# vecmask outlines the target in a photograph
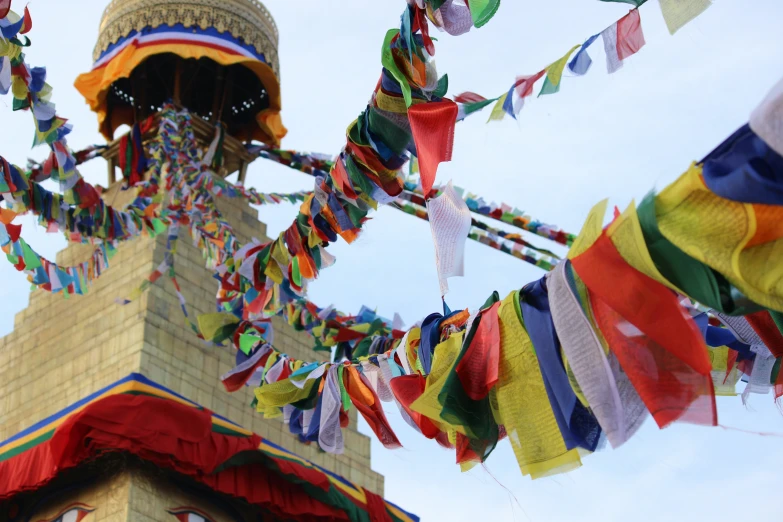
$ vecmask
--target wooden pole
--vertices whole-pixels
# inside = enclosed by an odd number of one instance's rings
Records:
[[[233,93],[233,86],[234,68],[229,69],[225,84],[223,91],[223,94],[218,116],[217,121],[226,121],[225,116],[226,111],[231,109],[226,106],[231,105],[231,100]]]
[[[139,114],[135,121],[138,122],[142,121],[147,115],[151,113],[151,109],[148,105],[147,87],[148,83],[148,63],[146,59],[140,66],[140,76],[135,87],[134,101],[140,108]],[[135,98],[137,94],[139,98]]]
[[[173,100],[176,105],[181,106],[181,80],[183,65],[183,58],[177,57],[176,65],[174,75],[174,79]]]
[[[238,183],[243,185],[244,187],[247,171],[248,165],[248,161],[242,161],[239,172],[238,177]]]
[[[221,101],[223,93],[224,83],[224,74],[225,70],[224,66],[217,64],[213,97],[213,103],[210,121],[214,123],[220,120]]]
[[[115,164],[113,156],[108,158],[107,157],[108,177],[108,183],[107,188],[112,186],[116,180]]]

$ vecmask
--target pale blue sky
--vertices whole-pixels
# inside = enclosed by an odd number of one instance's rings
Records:
[[[600,41],[591,49],[595,67],[583,78],[565,77],[559,94],[529,101],[518,120],[485,125],[486,113],[458,125],[453,162],[441,168],[438,178],[522,208],[537,218],[576,233],[591,205],[605,197],[621,207],[668,183],[749,118],[750,111],[783,72],[783,4],[778,0],[721,0],[673,38],[665,29],[656,0],[651,0],[640,11],[648,45],[615,75],[607,76]],[[452,455],[411,430],[388,406],[388,414],[405,448],[392,453],[373,443],[373,467],[386,476],[386,496],[426,520],[617,521],[780,519],[779,484],[783,462],[780,438],[678,425],[659,432],[650,422],[624,447],[588,457],[579,471],[533,482],[521,476],[508,444],[502,443],[483,468],[461,475]],[[397,26],[403,0],[266,0],[281,32],[280,49],[284,121],[291,131],[283,146],[334,154],[342,147],[346,126],[363,109],[380,72],[380,48],[386,29]],[[494,20],[483,29],[458,38],[439,33],[436,59],[440,72],[449,74],[452,95],[469,89],[493,98],[506,90],[517,75],[534,73],[626,13],[627,5],[588,0],[506,0]],[[367,304],[389,318],[397,310],[409,325],[440,307],[429,225],[389,209],[380,209],[355,245],[338,244],[331,249],[339,261],[311,286],[311,299],[324,306],[333,303],[347,313]],[[29,5],[35,22],[27,62],[47,66],[59,113],[76,126],[70,142],[74,150],[100,141],[95,120],[72,85],[76,75],[89,69],[101,11],[107,0],[36,0]],[[494,289],[504,294],[542,276],[542,272],[502,253],[468,243],[465,278],[451,281],[450,307],[478,307]],[[719,399],[720,423],[753,431],[783,432],[783,419],[768,396],[752,396],[750,409],[743,407],[739,398]],[[41,160],[44,150],[29,151],[33,130],[30,115],[10,112],[10,97],[0,98],[0,155],[21,166],[29,155]],[[28,283],[9,264],[1,262],[0,277],[0,336],[12,330],[13,314],[26,306]],[[261,161],[251,166],[248,182],[262,191],[294,191],[312,186],[310,177]],[[51,256],[64,244],[58,235],[47,235],[25,219],[24,236],[43,254]],[[275,234],[291,222],[294,206],[261,208],[260,216]],[[81,169],[90,182],[105,183],[105,165],[98,159]],[[552,248],[539,237],[533,242]]]

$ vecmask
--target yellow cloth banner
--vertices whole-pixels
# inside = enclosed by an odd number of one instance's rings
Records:
[[[580,49],[581,45],[577,45],[573,47],[561,58],[547,67],[547,77],[550,83],[554,86],[558,86],[562,78],[562,75],[570,57],[576,49]]]
[[[613,222],[607,229],[607,234],[620,254],[629,265],[642,273],[679,293],[685,293],[672,284],[660,273],[650,255],[643,235],[635,204],[633,200],[624,213]]]
[[[660,0],[660,7],[666,24],[670,34],[674,34],[685,25],[698,16],[713,4],[710,0]]]
[[[605,216],[608,203],[608,198],[595,205],[588,214],[582,229],[569,250],[568,255],[568,259],[573,259],[586,251],[591,246],[592,246],[602,233],[604,216]]]
[[[499,310],[500,338],[501,352],[497,397],[499,420],[504,425],[522,473],[534,479],[572,470],[582,465],[577,449],[567,450],[549,401],[532,343],[523,325],[518,292],[513,292],[503,300]]]
[[[434,354],[430,374],[427,376],[425,390],[422,395],[411,404],[410,409],[424,415],[438,425],[445,425],[444,432],[449,428],[465,433],[461,426],[452,426],[444,423],[440,416],[442,409],[438,397],[450,374],[455,365],[461,350],[465,332],[463,331],[451,336],[445,341],[437,345]]]
[[[783,206],[764,205],[740,203],[721,198],[707,189],[701,176],[702,168],[694,163],[687,172],[657,196],[655,208],[660,230],[667,239],[689,255],[716,270],[726,277],[729,282],[750,299],[761,305],[774,310],[783,311],[783,263],[778,262],[783,258]]]

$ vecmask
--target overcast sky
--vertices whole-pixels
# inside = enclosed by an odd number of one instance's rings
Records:
[[[594,66],[586,77],[565,77],[559,94],[529,100],[518,120],[486,125],[487,112],[458,125],[453,160],[439,171],[438,182],[450,180],[491,200],[515,205],[536,218],[577,234],[588,209],[605,196],[622,208],[672,180],[747,120],[750,111],[783,72],[783,4],[778,0],[721,0],[674,37],[668,34],[655,0],[640,9],[647,45],[616,74],[607,76],[600,40],[591,48]],[[386,476],[386,496],[426,520],[616,521],[780,519],[779,482],[783,461],[780,438],[680,425],[659,432],[650,421],[626,446],[588,457],[579,471],[533,482],[521,476],[508,443],[502,442],[483,468],[462,475],[452,455],[411,430],[387,404],[387,412],[405,448],[392,453],[373,443],[373,467]],[[265,0],[279,27],[284,122],[290,130],[284,147],[335,154],[342,147],[346,127],[364,107],[380,73],[380,49],[386,30],[396,26],[405,3],[401,0]],[[492,98],[506,91],[517,75],[533,74],[625,14],[628,5],[590,0],[507,0],[488,26],[458,38],[439,33],[436,58],[440,73],[449,73],[451,95],[470,90]],[[429,225],[391,209],[380,209],[358,242],[331,247],[339,262],[311,286],[311,299],[323,306],[332,303],[345,312],[357,311],[363,303],[390,317],[398,311],[409,325],[441,307]],[[70,144],[75,150],[100,141],[95,118],[72,85],[77,74],[89,70],[101,12],[108,0],[34,0],[30,5],[34,22],[27,62],[48,68],[58,113],[75,125]],[[448,301],[452,309],[479,306],[494,289],[504,294],[544,275],[540,270],[482,245],[468,243],[465,279],[451,279]],[[737,398],[719,399],[720,424],[756,432],[783,432],[783,419],[769,396],[752,396],[749,409]],[[0,99],[0,155],[21,166],[28,156],[43,159],[43,148],[30,152],[34,127],[29,114],[12,113],[10,95]],[[3,260],[0,266],[0,336],[12,330],[14,314],[26,306],[28,287],[24,277]],[[310,177],[260,160],[251,166],[247,182],[262,191],[295,191],[313,186]],[[26,219],[23,235],[43,255],[51,256],[65,244],[60,235],[46,235]],[[273,236],[291,223],[296,207],[284,204],[259,211]],[[105,184],[105,163],[98,159],[81,169],[88,181]],[[534,237],[534,243],[553,249],[547,241]]]

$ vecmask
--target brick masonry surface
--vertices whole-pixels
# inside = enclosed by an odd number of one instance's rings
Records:
[[[136,301],[124,306],[115,303],[115,299],[128,296],[163,259],[166,238],[141,237],[123,244],[110,263],[110,268],[91,286],[87,296],[73,296],[69,299],[38,290],[31,293],[29,307],[16,315],[14,332],[0,339],[0,441],[7,438],[84,397],[134,372],[138,372],[275,443],[280,445],[381,495],[384,491],[383,476],[370,469],[370,439],[357,431],[355,410],[351,410],[351,424],[345,431],[345,454],[337,456],[321,453],[315,445],[304,445],[291,435],[279,419],[265,420],[251,408],[252,390],[248,389],[232,394],[226,393],[218,378],[234,365],[234,355],[227,349],[208,347],[186,326],[171,281],[162,277]],[[175,263],[177,275],[192,318],[214,311],[217,283],[183,228]],[[265,239],[266,226],[257,220],[257,212],[244,201],[221,198],[219,204],[226,220],[233,225],[240,240]],[[313,341],[305,332],[297,332],[277,318],[273,320],[275,332],[275,347],[293,357],[308,360],[324,358],[312,350]],[[83,261],[91,252],[86,245],[72,245],[57,254],[57,262],[65,266]],[[121,192],[117,183],[104,194],[107,201],[118,206],[131,197],[131,191]]]

